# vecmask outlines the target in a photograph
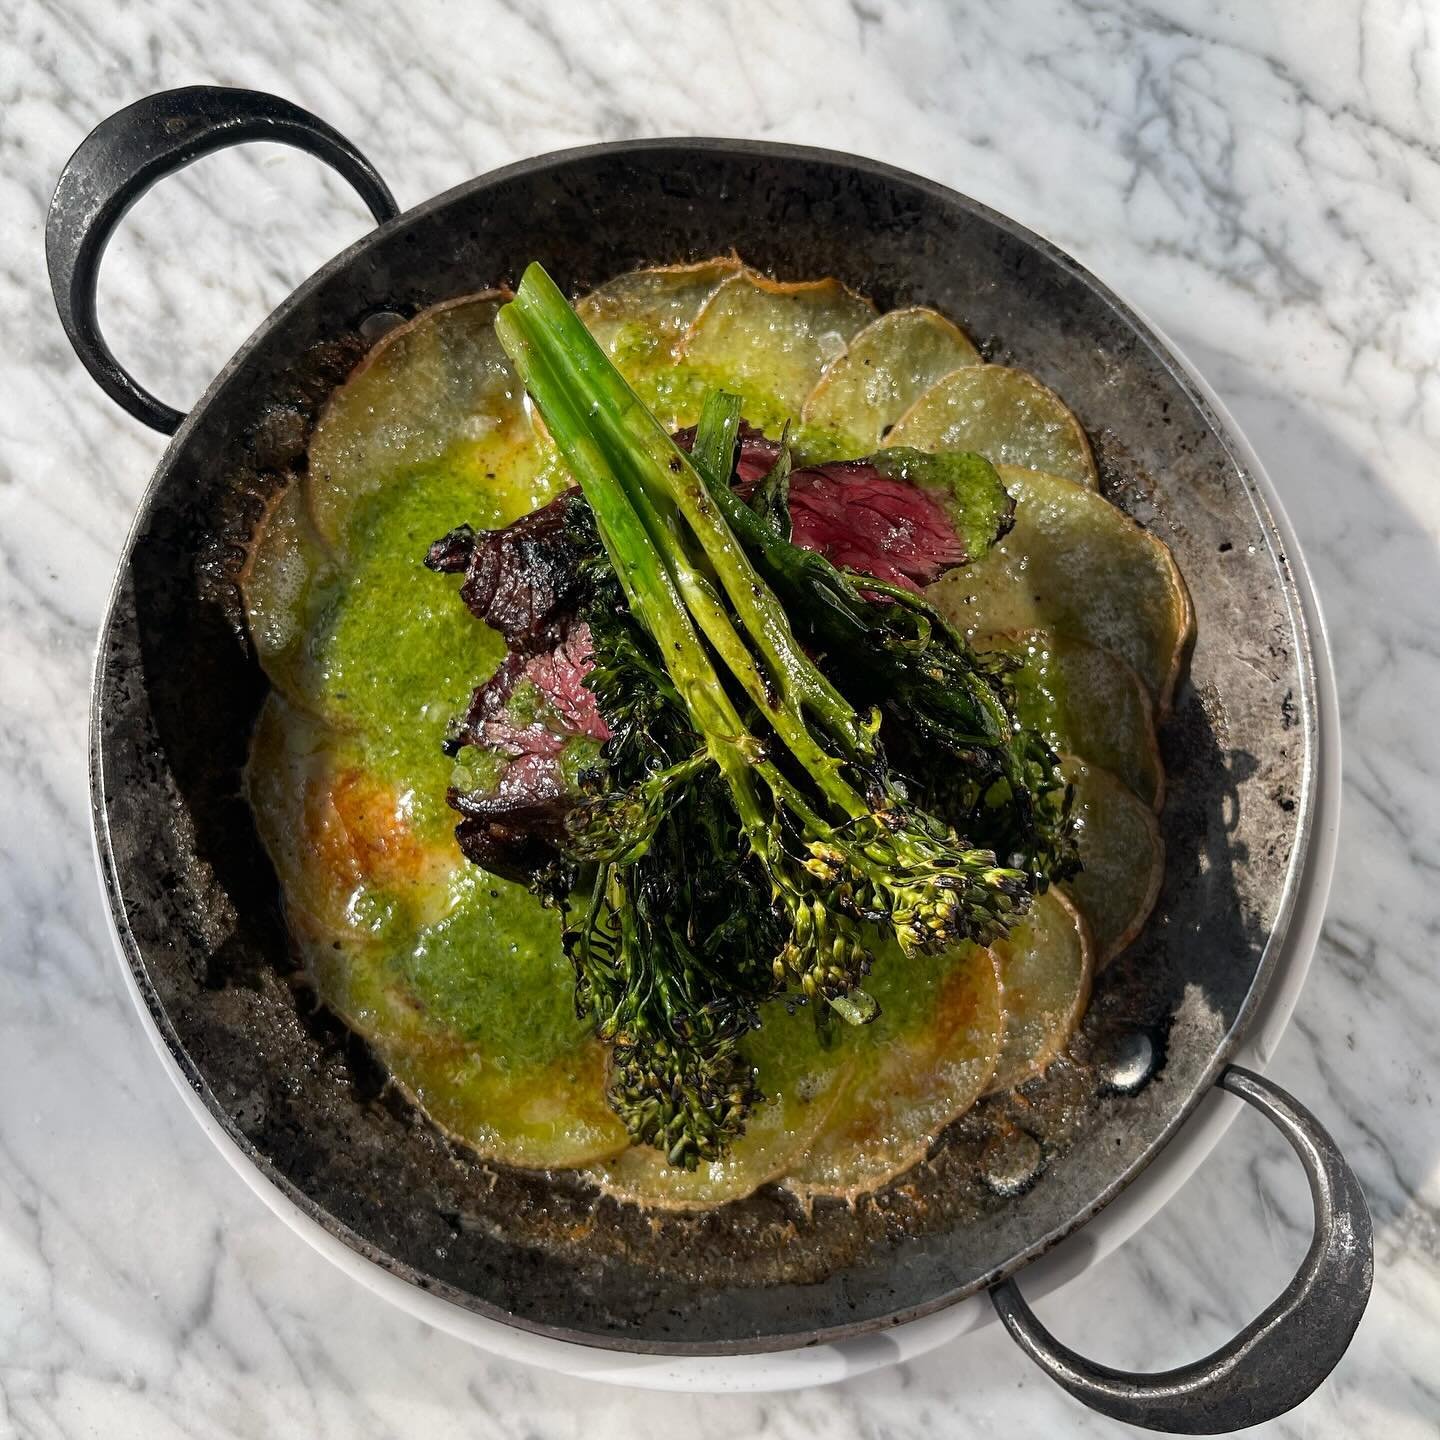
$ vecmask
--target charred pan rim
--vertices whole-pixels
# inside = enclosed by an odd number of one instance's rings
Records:
[[[1312,643],[1291,568],[1269,507],[1223,423],[1182,364],[1143,319],[1091,273],[1048,240],[969,197],[912,173],[843,152],[758,141],[669,138],[570,148],[525,160],[462,183],[369,232],[314,273],[269,315],[224,366],[178,428],[148,485],[127,536],[105,613],[96,655],[90,718],[91,809],[99,864],[111,919],[140,997],[182,1078],[229,1140],[301,1214],[388,1273],[475,1314],[534,1334],[590,1348],[636,1354],[695,1356],[759,1354],[839,1342],[934,1314],[1014,1274],[1098,1214],[1130,1184],[1174,1137],[1225,1069],[1276,974],[1295,908],[1314,825],[1318,716]],[[969,1283],[918,1304],[865,1320],[788,1334],[707,1341],[645,1340],[587,1332],[532,1321],[434,1279],[395,1259],[331,1215],[274,1168],[221,1106],[179,1040],[147,972],[126,915],[109,830],[101,743],[109,638],[137,538],[144,532],[165,481],[196,423],[231,377],[244,368],[255,347],[326,281],[345,269],[378,240],[494,184],[557,169],[588,157],[659,154],[683,158],[688,152],[842,167],[885,186],[907,189],[932,203],[964,209],[1029,248],[1089,291],[1133,332],[1215,435],[1249,499],[1283,594],[1300,680],[1299,710],[1303,752],[1294,842],[1269,935],[1244,1000],[1188,1096],[1142,1154],[1066,1220]]]

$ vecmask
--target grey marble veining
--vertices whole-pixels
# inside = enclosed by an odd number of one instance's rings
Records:
[[[1055,0],[662,4],[289,5],[20,0],[0,17],[0,709],[0,1436],[670,1436],[1116,1435],[1033,1372],[993,1326],[909,1365],[812,1393],[720,1401],[603,1389],[492,1360],[387,1308],[302,1245],[254,1198],[194,1126],[142,1036],[111,957],[89,853],[84,734],[91,649],[124,528],[162,444],[107,403],[69,355],[43,282],[42,215],[58,166],[96,120],[149,90],[203,80],[277,90],[325,116],[374,158],[405,205],[509,159],[590,140],[673,133],[754,135],[850,149],[934,176],[1055,238],[1153,316],[1215,384],[1267,464],[1301,537],[1330,623],[1345,722],[1345,811],[1337,879],[1319,956],[1272,1071],[1329,1124],[1366,1182],[1377,1224],[1376,1298],[1347,1358],[1315,1398],[1267,1432],[1281,1437],[1440,1434],[1440,745],[1440,479],[1440,23],[1424,0],[1235,6]],[[107,259],[101,315],[116,349],[161,396],[184,406],[270,307],[367,224],[359,203],[309,158],[266,147],[214,157],[141,201]],[[1215,1345],[1276,1292],[1309,1240],[1309,1199],[1284,1142],[1243,1119],[1173,1203],[1122,1250],[1040,1309],[1059,1333],[1113,1364],[1162,1367]]]

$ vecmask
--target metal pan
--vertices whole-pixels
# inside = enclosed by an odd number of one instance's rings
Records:
[[[365,1258],[455,1304],[543,1335],[624,1351],[678,1355],[761,1352],[834,1340],[913,1320],[986,1288],[1016,1340],[1069,1391],[1108,1415],[1175,1432],[1229,1430],[1278,1414],[1313,1390],[1341,1356],[1369,1297],[1370,1223],[1356,1180],[1312,1116],[1269,1082],[1228,1064],[1277,966],[1313,825],[1317,713],[1312,654],[1290,566],[1262,497],[1225,429],[1174,356],[1130,309],[1067,256],[1015,223],[945,188],[865,160],[780,145],[694,139],[623,143],[542,156],[470,182],[403,215],[365,158],[327,125],[284,101],[246,91],[194,88],[149,97],[99,125],[65,167],[51,209],[46,244],[59,314],[82,361],[117,403],[174,439],[153,478],[125,550],[99,649],[92,720],[93,807],[101,866],[116,929],[151,1018],[191,1086],[228,1138],[304,1212]],[[1102,976],[1070,1061],[1016,1103],[996,1098],[955,1127],[932,1159],[871,1203],[800,1210],[776,1192],[656,1227],[567,1179],[501,1171],[454,1147],[395,1093],[363,1045],[316,1005],[292,957],[276,883],[241,793],[249,733],[267,686],[246,642],[234,575],[260,497],[297,473],[318,405],[363,349],[375,319],[512,279],[535,257],[576,291],[638,265],[697,258],[729,250],[785,279],[833,274],[887,307],[926,303],[958,318],[993,358],[1027,367],[1065,396],[1093,437],[1106,494],[1171,545],[1195,597],[1199,640],[1165,735],[1167,869],[1159,907],[1141,942]],[[1131,1376],[1086,1362],[1044,1332],[1015,1288],[1015,1272],[1098,1213],[1134,1179],[1214,1085],[1248,1100],[1285,1132],[1308,1170],[1316,1200],[1315,1241],[1300,1274],[1274,1306],[1214,1356],[1164,1376]],[[380,227],[313,276],[268,318],[185,417],[145,392],[110,355],[95,321],[96,270],[112,228],[147,186],[209,151],[251,139],[288,142],[327,159],[359,189]]]

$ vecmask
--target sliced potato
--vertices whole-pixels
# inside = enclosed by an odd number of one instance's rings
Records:
[[[852,1198],[875,1189],[922,1160],[940,1131],[985,1093],[998,1064],[1005,1025],[996,957],[989,951],[971,945],[934,960],[913,960],[898,953],[881,958],[867,985],[882,1009],[873,1023],[854,1029],[839,1027],[838,1043],[854,1051],[854,1067],[821,1133],[792,1166],[785,1183],[802,1195]]]
[[[679,346],[678,357],[692,390],[690,406],[695,412],[707,386],[722,386],[744,396],[746,419],[778,436],[780,424],[799,417],[804,401],[817,382],[826,364],[843,353],[850,339],[874,317],[874,306],[834,279],[782,284],[747,270],[723,282],[705,304]],[[683,423],[692,423],[694,416],[681,416]]]
[[[1158,811],[1163,801],[1164,775],[1161,767],[1151,696],[1137,674],[1119,657],[1083,641],[1036,630],[975,637],[977,650],[1003,652],[1020,663],[1013,677],[1019,719],[1025,726],[1039,731],[1056,751],[1078,754],[1120,776],[1146,802]]]
[[[382,945],[352,937],[340,941],[312,935],[306,948],[307,967],[324,1002],[369,1042],[397,1085],[427,1112],[437,1125],[487,1159],[528,1169],[578,1167],[615,1153],[628,1143],[623,1127],[610,1108],[605,1091],[606,1050],[574,1016],[570,968],[553,936],[551,964],[525,967],[534,1007],[555,1012],[541,1042],[518,1047],[507,1039],[502,1022],[485,1035],[465,1034],[431,1012]],[[482,974],[474,975],[477,995],[494,1002]],[[515,1023],[513,1007],[507,1011],[502,990],[499,1020]]]
[[[525,411],[523,391],[494,333],[494,318],[509,296],[504,292],[486,292],[434,305],[383,337],[330,398],[311,438],[306,488],[316,532],[329,547],[341,547],[356,504],[398,475],[443,456],[452,459],[454,468],[472,470],[479,488],[499,470],[540,466]]]
[[[271,692],[258,717],[245,776],[246,791],[259,834],[274,865],[283,890],[287,914],[293,925],[301,921],[326,934],[348,934],[386,922],[389,913],[361,916],[352,903],[363,886],[358,866],[349,854],[343,826],[332,803],[325,777],[349,761],[358,761],[358,744],[351,735],[332,729],[284,701],[278,692]]]
[[[513,1067],[504,1052],[492,1053],[469,1042],[402,1053],[382,1054],[393,1077],[412,1095],[438,1125],[488,1159],[525,1169],[581,1168],[622,1152],[629,1139],[609,1103],[606,1092],[607,1049],[591,1035],[545,1064]],[[571,982],[568,974],[557,977],[558,984]]]
[[[885,442],[933,451],[956,450],[980,452],[997,465],[1014,465],[1055,474],[1095,490],[1099,483],[1089,443],[1077,419],[1054,392],[1023,370],[987,364],[956,370],[934,383],[895,424]]]
[[[322,715],[364,736],[369,760],[384,778],[412,795],[417,825],[447,834],[456,821],[443,802],[452,764],[442,750],[448,723],[465,709],[474,687],[491,674],[505,654],[502,638],[475,620],[458,597],[459,578],[434,574],[423,564],[430,543],[464,521],[481,528],[509,522],[515,503],[528,510],[527,500],[482,477],[478,484],[443,461],[420,467],[384,486],[362,503],[341,569],[342,579],[327,588],[326,603],[312,625],[309,642],[317,685],[316,707]]]
[[[314,721],[272,694],[260,716],[246,780],[258,829],[282,882],[288,916],[321,999],[370,1042],[395,1079],[442,1127],[487,1157],[530,1168],[583,1165],[623,1148],[627,1138],[605,1095],[606,1052],[574,1012],[573,974],[560,946],[559,920],[524,889],[483,874],[465,861],[448,836],[424,838],[409,825],[407,798],[367,769],[358,738]]]
[[[888,312],[869,324],[852,339],[846,352],[830,363],[804,403],[801,418],[808,431],[833,435],[835,449],[858,456],[872,453],[886,433],[928,388],[951,371],[981,363],[979,352],[955,325],[935,311],[921,306]]]
[[[309,639],[311,599],[330,574],[328,558],[309,520],[302,483],[294,480],[272,500],[256,528],[238,581],[257,658],[273,684],[299,704],[312,703],[317,685]]]
[[[798,1158],[808,1151],[830,1115],[853,1061],[850,1049],[837,1045],[821,1046],[809,1008],[787,1011],[784,1000],[766,1005],[761,1026],[746,1045],[765,1098],[751,1113],[745,1131],[722,1158],[689,1171],[669,1165],[658,1149],[635,1146],[589,1173],[605,1194],[647,1208],[675,1210],[704,1210],[741,1198],[791,1170]]]
[[[1168,548],[1095,492],[1063,478],[1003,465],[1000,476],[1017,501],[1014,528],[977,563],[951,572],[930,588],[929,596],[953,623],[971,635],[1037,628],[1079,639],[1119,656],[1139,674],[1155,697],[1161,716],[1167,712],[1193,622],[1188,592]]]
[[[1094,967],[1094,951],[1085,921],[1070,902],[1054,887],[1033,900],[1029,915],[1007,937],[990,947],[998,960],[1005,1019],[1005,1033],[1000,1059],[990,1087],[992,1092],[1010,1089],[1044,1070],[1068,1042],[1088,1003]]]
[[[446,888],[463,861],[447,835],[421,836],[410,823],[410,798],[369,771],[360,738],[322,723],[272,693],[259,715],[246,774],[246,788],[258,831],[282,883],[288,912],[325,934],[376,938],[447,908]]]
[[[1098,967],[1102,968],[1137,937],[1155,905],[1163,875],[1164,845],[1155,815],[1118,777],[1094,764],[1065,756],[1062,769],[1075,788],[1075,811],[1079,825],[1079,850],[1084,869],[1062,885],[1086,919],[1094,939]]]
[[[617,277],[582,299],[576,306],[578,314],[658,419],[671,431],[696,421],[704,389],[685,368],[676,365],[676,350],[702,308],[721,285],[745,269],[738,259],[730,255],[686,265],[656,267]],[[531,415],[545,445],[554,447],[537,411]]]
[[[627,273],[601,286],[575,303],[577,314],[628,379],[672,360],[675,346],[718,286],[744,268],[738,259],[730,255],[688,264],[653,267]]]

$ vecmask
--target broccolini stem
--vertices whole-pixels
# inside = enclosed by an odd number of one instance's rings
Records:
[[[998,865],[992,852],[970,847],[932,817],[904,806],[903,792],[889,780],[876,740],[879,712],[860,715],[799,646],[783,603],[758,571],[725,516],[739,504],[722,477],[703,475],[642,404],[540,267],[530,266],[514,301],[500,312],[497,330],[584,490],[632,611],[651,634],[694,725],[730,785],[747,842],[770,874],[777,906],[793,918],[792,938],[774,962],[812,993],[833,1001],[855,990],[869,963],[862,926],[887,923],[908,953],[935,953],[962,937],[984,943],[1005,931],[1026,902],[1024,874]],[[762,741],[748,734],[722,684],[706,640],[813,783],[816,795],[807,797],[769,756]],[[857,764],[874,790],[865,797],[842,772]],[[708,434],[699,446],[709,465],[724,468]],[[755,785],[757,775],[771,791],[772,810],[765,815]],[[646,844],[639,821],[634,842]]]
[[[496,331],[527,387],[542,409],[551,433],[590,502],[602,540],[631,608],[644,619],[664,655],[667,667],[709,751],[735,793],[737,812],[753,844],[765,837],[766,826],[746,760],[737,747],[746,730],[723,688],[647,529],[542,350],[533,344],[524,316],[507,306],[496,317]]]
[[[873,732],[797,644],[784,608],[761,578],[711,498],[709,489],[691,461],[628,386],[541,267],[529,266],[513,303],[567,357],[592,398],[592,420],[613,443],[610,450],[632,464],[631,483],[650,496],[650,504],[637,503],[636,510],[655,514],[677,509],[700,545],[733,608],[766,663],[772,684],[768,687],[712,592],[699,592],[696,621],[788,747],[830,800],[856,819],[870,810],[863,797],[840,776],[840,764],[820,747],[803,718],[806,709],[823,723],[847,760],[874,756]],[[685,557],[680,537],[672,526],[663,543],[654,537],[666,558],[686,572],[685,592],[696,574]]]
[[[655,539],[586,426],[543,350],[532,342],[527,314],[506,306],[497,317],[497,333],[526,385],[544,414],[548,428],[590,502],[602,540],[632,609],[649,627],[698,732],[705,738],[708,750],[735,793],[738,814],[753,851],[768,857],[773,838],[755,792],[752,766],[778,798],[793,789],[747,737],[746,728],[729,699],[693,625],[672,570],[661,557]],[[725,629],[716,633],[738,667],[749,657],[727,617],[719,610]],[[864,801],[845,785],[846,814],[865,813]],[[833,758],[821,755],[820,764],[835,767]],[[822,824],[806,807],[808,820]]]

